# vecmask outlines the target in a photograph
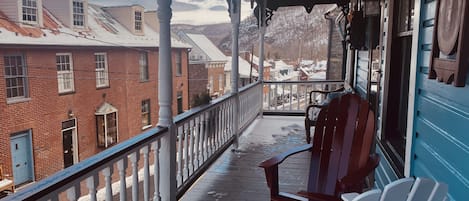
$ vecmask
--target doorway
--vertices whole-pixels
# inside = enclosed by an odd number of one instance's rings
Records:
[[[76,119],[72,119],[62,122],[62,126],[63,146],[63,154],[64,168],[65,168],[69,167],[78,162],[78,158],[76,130]]]
[[[12,159],[12,166],[14,181],[15,186],[17,186],[30,182],[34,181],[33,158],[32,149],[31,132],[29,129],[28,131],[24,131],[12,135],[10,139],[10,147]]]
[[[393,25],[393,29],[391,49],[391,52],[390,65],[387,69],[389,76],[385,81],[388,87],[386,93],[387,100],[384,106],[385,110],[384,116],[385,120],[383,125],[384,127],[381,142],[385,152],[390,160],[391,165],[397,174],[402,177],[404,173],[406,141],[407,121],[409,90],[410,68],[412,49],[413,18],[414,12],[414,0],[394,0]]]

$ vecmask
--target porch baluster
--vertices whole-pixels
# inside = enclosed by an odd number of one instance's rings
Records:
[[[126,157],[124,157],[124,158],[118,161],[117,162],[117,168],[119,173],[120,183],[120,200],[123,201],[127,199],[126,194],[126,172],[125,172],[128,166],[127,163],[128,162]]]
[[[177,173],[179,176],[179,180],[177,181],[181,181],[178,183],[182,185],[184,177],[183,172],[183,130],[182,126],[180,126],[176,128],[177,132],[176,133],[178,137],[178,138],[177,157],[178,155],[178,169]]]
[[[193,173],[195,169],[194,160],[194,154],[195,136],[195,127],[194,123],[195,119],[191,119],[189,122],[189,126],[190,144],[190,158],[191,174]]]
[[[86,185],[88,189],[89,193],[90,201],[97,201],[97,197],[96,197],[98,182],[99,182],[98,175],[96,174],[91,175],[93,176],[88,177],[86,181]]]
[[[110,201],[114,200],[112,198],[113,193],[112,192],[112,179],[111,177],[113,172],[113,168],[114,167],[110,166],[105,168],[102,170],[102,173],[105,179],[105,183],[106,193],[105,199],[106,201]]]
[[[140,156],[139,152],[137,151],[130,154],[130,159],[132,167],[132,200],[138,200],[139,187],[138,182],[138,163]]]
[[[149,182],[150,178],[149,169],[149,150],[148,145],[146,145],[140,150],[143,152],[144,160],[144,176],[143,180],[144,196],[144,201],[149,201],[149,194],[150,196],[149,187]]]
[[[160,191],[160,162],[159,158],[160,146],[160,139],[157,139],[156,141],[152,143],[152,148],[154,156],[154,192],[153,201],[159,201],[161,200]]]
[[[182,150],[184,150],[183,160],[184,162],[184,167],[183,171],[184,179],[186,180],[189,176],[189,163],[188,156],[189,146],[188,129],[188,125],[189,124],[185,123],[183,125],[183,130],[184,136],[183,141],[184,139],[184,146]],[[184,183],[184,180],[181,182]]]
[[[71,187],[66,190],[67,198],[70,201],[77,201],[79,197],[80,193],[80,187],[78,182],[78,185],[75,185]]]

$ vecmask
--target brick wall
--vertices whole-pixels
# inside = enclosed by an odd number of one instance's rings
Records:
[[[205,64],[201,63],[203,64],[189,64],[188,73],[189,83],[188,81],[189,100],[189,104],[193,104],[193,99],[195,95],[207,92],[207,88],[208,80],[207,81],[208,70],[209,69],[205,68]]]
[[[224,72],[224,63],[213,63],[215,64],[210,64],[208,68],[208,76],[206,76],[210,79],[211,75],[213,78],[213,92],[211,95],[213,96],[217,94],[220,96],[224,94],[225,81]],[[222,80],[223,79],[221,83],[219,82],[219,76],[222,76]]]
[[[142,132],[141,100],[150,99],[151,113],[151,124],[156,126],[158,119],[158,52],[154,50],[149,50],[149,80],[144,82],[140,81],[139,58],[139,51],[128,49],[68,49],[0,49],[0,74],[4,76],[4,55],[21,53],[26,56],[28,72],[29,98],[24,101],[15,103],[7,103],[5,79],[0,80],[0,145],[0,163],[6,174],[13,175],[11,162],[10,139],[11,135],[18,132],[28,130],[32,130],[32,137],[35,179],[40,180],[63,168],[63,147],[61,127],[61,123],[69,118],[69,110],[77,120],[78,159],[81,161],[105,149],[97,146],[96,121],[95,112],[102,103],[106,102],[118,109],[118,127],[119,143]],[[71,53],[73,60],[75,93],[59,95],[58,90],[56,62],[55,57],[57,53]],[[97,89],[94,56],[95,52],[106,52],[107,56],[109,72],[109,87]],[[176,97],[176,91],[183,91],[184,101],[184,109],[188,109],[187,51],[183,50],[182,56],[183,72],[181,76],[174,79],[174,86],[181,86],[173,91],[174,97],[173,112],[177,113]]]

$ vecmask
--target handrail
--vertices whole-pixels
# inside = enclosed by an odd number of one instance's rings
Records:
[[[168,128],[162,127],[155,127],[141,134],[115,145],[72,166],[71,166],[27,187],[12,195],[6,197],[1,201],[16,201],[21,200],[30,201],[28,200],[34,201],[38,200],[50,193],[52,193],[58,189],[64,188],[68,184],[80,178],[88,176],[93,171],[109,163],[139,146],[152,141],[156,138],[160,137],[168,131]]]

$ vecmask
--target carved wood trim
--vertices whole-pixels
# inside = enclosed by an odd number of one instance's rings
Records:
[[[464,87],[465,85],[467,69],[469,66],[469,59],[467,59],[469,55],[469,18],[469,7],[466,0],[445,0],[444,4],[440,4],[442,0],[437,0],[436,5],[435,21],[432,52],[431,56],[429,78],[432,79],[436,79],[447,84],[453,83],[454,86],[459,87]]]

